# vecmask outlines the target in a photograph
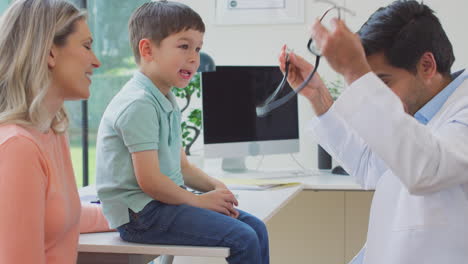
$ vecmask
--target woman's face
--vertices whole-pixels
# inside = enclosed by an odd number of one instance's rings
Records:
[[[93,40],[88,26],[85,20],[82,19],[75,22],[75,31],[68,36],[64,45],[59,47],[53,44],[49,57],[48,63],[52,78],[52,93],[64,100],[72,100],[87,99],[90,94],[89,87],[91,83],[91,76],[94,69],[100,67],[100,62],[92,51],[91,46]]]

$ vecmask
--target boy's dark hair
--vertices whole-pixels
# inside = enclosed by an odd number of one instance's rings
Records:
[[[170,35],[183,31],[191,29],[204,33],[205,31],[205,26],[200,16],[188,6],[181,3],[165,1],[152,1],[144,4],[134,11],[130,18],[128,26],[130,43],[133,51],[136,63],[140,64],[139,43],[141,39],[147,38],[154,42],[158,46],[161,41]]]
[[[422,55],[426,52],[430,52],[434,55],[438,72],[445,74],[449,74],[453,63],[455,59],[453,52],[452,46],[439,21],[432,9],[422,3],[412,0],[402,0],[394,2],[388,6],[380,8],[374,13],[371,16],[358,32],[365,50],[367,56],[382,52],[388,61],[392,66],[405,69],[413,73],[417,71],[416,66]]]

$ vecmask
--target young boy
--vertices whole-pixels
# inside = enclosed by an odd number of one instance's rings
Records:
[[[130,41],[139,70],[112,100],[105,111],[99,128],[97,142],[97,189],[104,213],[112,228],[117,228],[123,240],[134,242],[164,244],[230,247],[230,256],[226,259],[230,263],[269,263],[268,235],[264,223],[252,215],[236,209],[237,201],[233,195],[222,182],[209,176],[189,163],[182,148],[180,120],[181,114],[171,90],[173,86],[181,88],[187,86],[199,65],[199,52],[202,46],[205,27],[199,15],[187,6],[176,2],[161,1],[145,3],[132,14],[129,23]],[[196,195],[186,190],[185,185],[205,193],[201,195]]]

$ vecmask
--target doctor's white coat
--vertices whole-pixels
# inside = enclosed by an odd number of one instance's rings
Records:
[[[353,83],[340,97],[328,112],[314,120],[310,127],[317,140],[350,174],[354,175],[362,186],[367,189],[376,188],[371,209],[366,247],[363,260],[364,264],[468,264],[468,81],[464,81],[454,92],[433,119],[425,126],[404,112],[400,99],[373,73],[368,73]]]

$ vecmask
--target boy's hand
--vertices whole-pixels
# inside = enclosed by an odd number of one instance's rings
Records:
[[[215,186],[215,190],[227,190],[232,193],[224,183],[220,182]],[[239,216],[239,212],[235,209],[234,208],[235,214],[232,214],[232,211],[231,214],[232,215],[228,215],[234,218],[237,218]],[[238,202],[236,198],[236,201],[235,206],[238,206]],[[237,197],[234,195],[233,193],[234,197]]]
[[[234,207],[234,205],[239,205],[237,200],[230,190],[226,189],[217,189],[212,191],[211,191],[201,195],[197,196],[197,200],[195,206],[211,210],[236,218],[238,217],[239,213]]]

